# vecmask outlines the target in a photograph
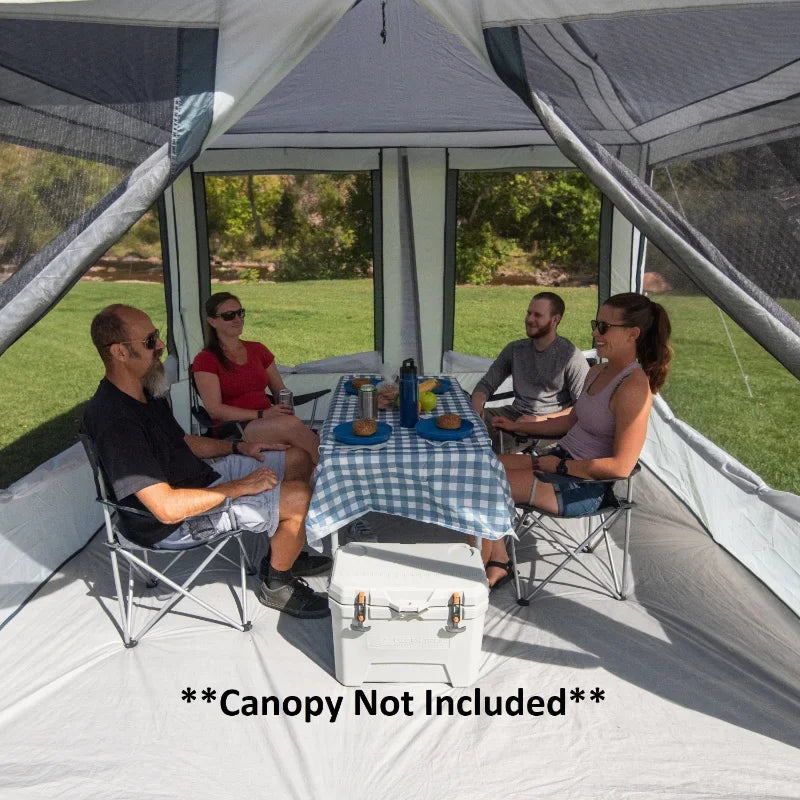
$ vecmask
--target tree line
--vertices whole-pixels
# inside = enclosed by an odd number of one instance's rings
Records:
[[[242,175],[205,177],[207,222],[211,255],[217,266],[244,261],[271,265],[271,278],[281,281],[363,277],[371,274],[373,207],[370,173],[348,174]],[[462,172],[459,178],[457,208],[457,280],[461,283],[487,283],[511,260],[533,269],[555,266],[568,272],[593,267],[596,261],[600,197],[580,172],[546,172],[506,173]],[[0,144],[0,266],[19,267],[105,194],[123,177],[120,170],[64,155]],[[153,209],[109,251],[113,255],[161,256],[157,216]]]
[[[272,249],[277,262],[274,277],[278,280],[363,277],[372,268],[372,204],[371,183],[369,174],[340,175],[316,174],[307,175],[207,177],[206,182],[209,239],[213,251],[220,260],[252,260],[253,255]],[[461,283],[488,283],[511,257],[522,254],[532,269],[555,266],[568,271],[595,266],[601,196],[580,172],[464,173],[459,177],[457,209],[457,280]]]

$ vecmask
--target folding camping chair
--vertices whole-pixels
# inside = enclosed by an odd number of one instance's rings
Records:
[[[569,519],[589,519],[589,532],[582,540],[566,529],[559,521],[567,518],[543,510],[529,503],[516,504],[515,532],[520,540],[528,533],[537,534],[556,548],[557,554],[564,558],[548,575],[537,583],[535,579],[536,561],[532,561],[528,584],[529,592],[524,597],[517,568],[516,544],[514,538],[510,537],[511,558],[518,604],[525,606],[563,569],[574,559],[600,586],[608,589],[612,596],[624,601],[627,577],[631,511],[634,505],[632,498],[633,477],[641,470],[637,462],[628,478],[624,479],[626,486],[625,498],[621,498],[614,492],[615,482],[582,480],[571,476],[535,473],[531,499],[534,495],[537,481],[553,483],[581,482],[592,483],[607,483],[608,487],[600,508],[593,513],[570,517]],[[618,574],[608,534],[609,530],[619,517],[625,515],[625,526],[621,580]],[[599,575],[586,561],[579,558],[582,553],[593,554],[601,539],[605,542],[606,562],[599,554],[597,559],[605,571],[605,575]],[[591,522],[596,518],[600,520],[595,525]]]
[[[198,432],[203,435],[226,439],[234,438],[243,439],[243,430],[248,421],[228,421],[214,424],[208,412],[202,404],[193,373],[190,372],[191,413],[198,427]],[[305,421],[307,425],[313,429],[316,422],[316,409],[319,398],[331,392],[330,388],[294,396],[294,407],[299,407],[313,401],[310,419]],[[275,402],[270,393],[266,392],[267,396],[271,402]]]
[[[195,541],[156,548],[142,546],[127,539],[121,527],[120,510],[140,516],[150,516],[149,512],[121,505],[116,499],[97,457],[93,441],[85,432],[79,435],[91,467],[98,495],[96,499],[103,505],[106,535],[119,607],[122,636],[126,648],[134,647],[158,620],[172,608],[181,597],[188,598],[225,623],[241,631],[249,631],[252,626],[248,616],[246,574],[255,575],[255,570],[242,541],[243,530],[236,528],[235,519],[229,500],[222,508],[230,515],[232,530],[205,541]],[[216,557],[236,567],[238,563],[221,551],[231,539],[237,543],[239,554],[238,565],[240,572],[240,621],[235,620],[192,593],[192,588],[200,575]],[[148,588],[154,588],[161,581],[173,590],[156,613],[134,635],[133,628],[134,573],[144,579]],[[209,551],[202,561],[180,585],[167,575],[187,552],[203,548]],[[123,598],[119,558],[128,562],[128,582],[127,597]],[[170,559],[161,571],[150,564],[151,554]],[[210,513],[219,513],[220,506]]]

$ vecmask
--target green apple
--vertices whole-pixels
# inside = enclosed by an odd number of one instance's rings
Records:
[[[431,392],[422,392],[419,397],[420,406],[422,411],[427,412],[431,411],[436,407],[437,401],[437,397],[435,393]]]

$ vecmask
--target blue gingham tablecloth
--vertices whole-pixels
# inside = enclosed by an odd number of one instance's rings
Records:
[[[418,436],[414,430],[400,427],[398,410],[379,411],[379,420],[391,425],[394,432],[386,445],[357,449],[336,442],[332,432],[338,424],[357,418],[357,397],[347,394],[343,386],[348,377],[342,377],[337,386],[321,434],[320,461],[315,473],[315,485],[306,524],[307,538],[312,545],[370,510],[402,516],[494,540],[512,533],[513,501],[504,469],[491,449],[490,439],[482,422],[472,409],[467,396],[454,378],[448,392],[438,396],[437,409],[430,416],[446,413],[457,413],[474,423],[474,432],[464,440],[442,444],[432,443]]]

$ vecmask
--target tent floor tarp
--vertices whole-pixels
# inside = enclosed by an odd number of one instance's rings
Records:
[[[478,682],[471,689],[454,689],[442,684],[364,685],[364,699],[378,698],[377,714],[371,716],[356,689],[343,687],[336,680],[329,620],[299,621],[283,617],[256,604],[253,629],[246,634],[199,618],[184,600],[133,650],[125,650],[113,621],[116,606],[106,550],[100,535],[55,575],[0,633],[3,694],[0,703],[0,795],[9,798],[220,798],[242,793],[280,798],[599,797],[796,797],[800,771],[800,622],[776,597],[704,533],[660,482],[646,472],[638,482],[632,537],[633,594],[623,603],[603,594],[577,571],[564,571],[528,608],[517,607],[510,585],[491,595]],[[475,691],[490,699],[558,695],[564,689],[563,715],[512,715],[513,702],[497,716],[475,713]],[[454,536],[397,518],[375,517],[381,540]],[[226,576],[212,571],[199,589],[202,595],[233,603]],[[462,712],[426,707],[426,691],[433,698],[461,699]],[[245,715],[247,696],[258,698],[257,714]],[[529,544],[520,556],[525,570],[535,550]],[[277,696],[280,706],[261,708],[263,696]],[[181,699],[187,687],[198,693],[194,703]],[[586,692],[582,702],[569,699],[574,688]],[[206,688],[215,691],[214,700],[203,701]],[[321,712],[306,721],[305,709]],[[404,714],[403,692],[411,698]],[[590,699],[597,688],[604,699]]]

